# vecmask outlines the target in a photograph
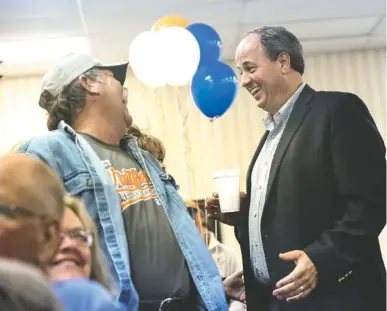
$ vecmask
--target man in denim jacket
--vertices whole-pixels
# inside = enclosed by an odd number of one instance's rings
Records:
[[[101,244],[118,286],[117,292],[119,299],[128,305],[128,310],[153,311],[163,304],[163,310],[228,310],[221,278],[204,242],[187,212],[183,201],[177,192],[175,183],[164,173],[159,164],[149,153],[138,148],[136,138],[124,135],[127,129],[133,122],[126,106],[124,83],[127,69],[127,63],[109,66],[104,66],[85,54],[69,54],[58,61],[56,65],[44,75],[39,105],[48,112],[48,133],[31,139],[22,145],[19,150],[39,157],[55,169],[63,179],[67,192],[82,199],[99,230]]]

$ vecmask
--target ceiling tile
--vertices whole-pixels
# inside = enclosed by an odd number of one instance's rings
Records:
[[[385,37],[386,33],[386,17],[384,17],[378,24],[376,28],[374,30],[372,34],[375,35],[384,35]]]
[[[117,26],[124,27],[128,24],[145,25],[147,29],[152,27],[153,23],[158,19],[166,15],[180,15],[186,18],[192,23],[197,22],[201,22],[216,26],[224,24],[237,23],[243,14],[243,3],[240,1],[229,1],[214,3],[191,1],[181,1],[172,3],[168,2],[151,0],[135,1],[127,1],[117,0],[109,1],[109,6],[104,2],[96,2],[92,0],[84,0],[83,3],[85,18],[88,24],[94,25],[99,24],[104,24],[109,27]],[[108,23],[101,23],[101,19],[106,19],[106,16],[112,16]]]
[[[5,30],[0,33],[0,41],[17,40],[25,40],[33,38],[35,39],[42,38],[48,38],[68,36],[80,36],[84,34],[79,18],[63,18],[62,20],[55,18],[33,19],[23,20],[22,22],[15,20],[8,22],[4,26],[4,23],[0,22],[0,29]]]
[[[379,19],[379,16],[368,16],[370,17],[365,17],[341,19],[321,20],[310,20],[301,22],[287,23],[279,23],[275,25],[284,27],[296,35],[300,39],[326,38],[350,36],[363,35],[367,35],[372,29]],[[257,27],[257,25],[252,24],[243,26],[241,30],[245,33]]]
[[[45,0],[36,0],[32,1],[20,0],[14,0],[10,1],[5,1],[5,4],[2,4],[0,12],[0,40],[18,40],[31,39],[31,35],[35,38],[62,36],[70,36],[83,35],[82,30],[82,26],[76,0],[63,0],[59,1]]]
[[[245,0],[201,0],[197,1],[193,0],[195,3],[199,4],[200,2],[207,3],[216,3],[218,4],[231,3],[229,2],[234,3],[240,3],[244,1]]]
[[[283,1],[270,0],[266,1],[247,1],[245,13],[240,21],[246,24],[250,23],[263,24],[273,23],[275,24],[307,19],[318,19],[339,18],[354,17],[370,15],[377,15],[386,12],[386,5],[385,0],[342,0],[338,1],[334,0],[317,1],[305,0],[289,0]]]
[[[162,1],[152,0],[81,0],[88,29],[91,45],[96,56],[106,62],[126,60],[130,43],[140,32],[150,29],[154,22],[162,16],[174,14],[183,16],[191,22],[202,22],[210,24],[217,30],[223,41],[223,58],[233,59],[236,47],[241,35],[247,31],[265,24],[283,25],[296,34],[301,40],[307,53],[357,49],[357,48],[385,46],[385,20],[374,30],[372,38],[364,36],[376,25],[376,15],[385,16],[386,0],[326,0],[322,2],[307,0],[166,0]],[[55,37],[84,35],[76,0],[0,0],[2,2],[0,13],[0,41],[31,39],[31,37]],[[353,38],[327,39],[332,36],[350,36]],[[316,37],[320,40],[306,40]]]
[[[154,22],[163,15],[172,14],[182,15],[191,22],[202,22],[207,23],[213,27],[219,34],[223,43],[223,51],[222,55],[227,55],[235,52],[235,44],[238,40],[239,29],[236,24],[242,13],[243,6],[240,1],[225,1],[221,3],[203,3],[199,6],[196,2],[180,3],[174,6],[174,9],[169,9],[170,1],[160,3],[153,0],[152,11],[145,6],[137,1],[131,2],[130,6],[120,0],[112,0],[108,8],[102,8],[103,3],[97,3],[97,6],[92,0],[84,0],[84,4],[85,18],[87,22],[92,49],[94,53],[98,54],[97,57],[103,60],[107,59],[120,60],[121,56],[127,58],[127,53],[130,44],[139,33],[150,29]],[[99,22],[109,14],[114,14],[114,18],[108,23]],[[113,54],[113,50],[115,55],[110,57],[109,54]],[[239,13],[230,15],[230,12]],[[143,0],[149,2],[152,0]]]
[[[0,20],[11,19],[16,19],[33,18],[53,16],[64,16],[73,14],[78,12],[77,5],[77,0],[62,0],[58,1],[52,0],[35,0],[31,1],[21,0],[5,0],[7,1],[2,1],[0,13]]]

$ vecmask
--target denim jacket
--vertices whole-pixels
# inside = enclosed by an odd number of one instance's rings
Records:
[[[87,208],[89,214],[96,223],[100,237],[100,243],[118,287],[117,292],[119,299],[127,304],[130,311],[138,309],[139,298],[131,279],[131,274],[128,245],[121,213],[119,197],[111,178],[98,157],[86,140],[62,120],[57,130],[32,138],[19,147],[19,151],[37,156],[56,170],[63,179],[67,193],[71,195],[80,197]],[[228,310],[222,281],[217,268],[203,240],[186,210],[184,203],[177,191],[176,185],[167,174],[162,171],[158,162],[147,152],[138,148],[137,141],[134,137],[127,137],[122,142],[122,147],[131,152],[141,166],[148,174],[153,184],[174,232],[185,259],[193,280],[201,299],[201,310]]]

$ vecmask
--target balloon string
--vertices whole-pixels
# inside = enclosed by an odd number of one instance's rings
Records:
[[[212,122],[213,132],[213,138],[214,136],[213,144],[213,148],[214,152],[213,153],[214,159],[213,163],[218,163],[220,158],[219,155],[220,136],[220,132],[219,128],[220,124],[218,120],[218,117],[214,117],[211,121]],[[215,220],[215,236],[218,241],[218,222],[219,221]]]
[[[189,164],[188,157],[190,146],[189,138],[188,134],[187,125],[189,114],[189,105],[187,100],[186,104],[185,111],[184,113],[181,101],[181,93],[179,88],[177,88],[177,97],[178,107],[182,122],[182,128],[183,150],[183,154],[184,162],[185,170],[184,168],[185,174],[186,182],[188,193],[188,197],[191,202],[192,200],[192,191],[190,177],[190,173],[192,173],[192,169]]]
[[[209,120],[211,124],[213,133],[212,146],[212,152],[211,152],[213,156],[212,163],[213,163],[213,167],[214,169],[219,158],[218,148],[220,141],[220,139],[219,122],[217,121],[218,117],[214,117],[209,119]],[[218,221],[214,219],[214,234],[216,239],[218,240]],[[206,209],[205,211],[205,218],[207,225],[208,223],[208,213]],[[207,237],[207,245],[209,245],[209,237]],[[205,204],[207,204],[207,200],[206,199]]]

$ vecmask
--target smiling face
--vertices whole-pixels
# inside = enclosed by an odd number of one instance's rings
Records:
[[[51,280],[63,280],[75,278],[90,278],[91,270],[91,259],[90,240],[88,240],[88,234],[80,220],[72,210],[68,208],[66,208],[62,224],[63,239],[48,269]]]
[[[257,102],[258,107],[270,113],[275,114],[283,102],[285,95],[288,90],[288,86],[287,75],[290,69],[290,61],[289,56],[285,53],[280,54],[276,60],[270,60],[267,56],[264,48],[261,43],[258,35],[254,34],[250,34],[242,40],[237,49],[235,59],[237,67],[241,76],[242,86],[247,89]]]

